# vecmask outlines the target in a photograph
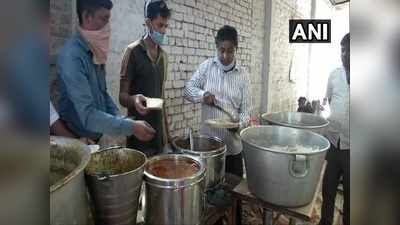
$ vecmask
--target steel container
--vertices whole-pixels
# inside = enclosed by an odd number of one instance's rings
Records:
[[[60,137],[51,136],[50,139],[50,218],[50,225],[84,225],[88,224],[88,216],[90,211],[88,206],[87,195],[86,196],[87,190],[84,178],[84,170],[90,159],[90,152],[89,148],[78,140]]]
[[[90,161],[85,171],[90,195],[94,204],[96,224],[109,225],[135,225],[136,223],[139,199],[143,178],[144,166],[146,162],[146,156],[141,152],[136,150],[120,147],[113,147],[93,153]]]
[[[226,145],[222,141],[222,140],[216,137],[210,137],[202,135],[194,135],[193,138],[193,150],[190,149],[190,145],[189,138],[180,137],[173,139],[172,144],[173,148],[177,150],[178,152],[183,154],[187,154],[195,158],[203,163],[206,169],[205,181],[206,188],[210,189],[220,184],[224,181],[225,173]]]
[[[196,225],[200,224],[205,208],[205,168],[201,161],[189,156],[180,154],[172,154],[168,155],[162,155],[151,158],[146,165],[144,173],[145,177],[145,221],[146,225],[180,225],[184,224],[191,225]]]
[[[249,190],[257,197],[273,204],[289,207],[296,207],[308,204],[313,198],[318,183],[326,152],[329,148],[330,144],[328,140],[322,136],[310,131],[292,128],[277,126],[255,126],[244,129],[241,133],[241,137],[243,144],[245,161]]]
[[[324,130],[325,127],[329,125],[329,121],[323,117],[315,114],[300,112],[278,112],[274,113],[265,113],[261,115],[262,125],[276,125],[295,128],[309,130],[321,134]]]

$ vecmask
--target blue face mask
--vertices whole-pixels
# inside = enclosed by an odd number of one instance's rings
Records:
[[[153,29],[152,28],[149,32],[149,35],[150,37],[156,44],[161,45],[166,45],[168,43],[168,39],[166,35],[156,31]]]

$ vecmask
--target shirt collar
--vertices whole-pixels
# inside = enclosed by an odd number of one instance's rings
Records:
[[[212,60],[213,64],[214,64],[218,67],[219,67],[218,58],[216,55]],[[234,69],[226,73],[228,73],[228,74],[234,71],[237,72],[239,72],[239,66],[240,65],[236,64]]]
[[[88,45],[86,41],[83,37],[79,32],[76,32],[76,38],[81,47],[85,49],[84,50],[87,52],[90,52],[91,54],[91,50]]]
[[[138,45],[140,45],[143,52],[144,53],[149,57],[148,53],[147,52],[147,47],[144,40],[145,38],[145,37],[144,35],[140,41],[140,44]],[[158,63],[165,53],[161,46],[158,46],[160,53],[160,54],[156,62],[157,63]]]

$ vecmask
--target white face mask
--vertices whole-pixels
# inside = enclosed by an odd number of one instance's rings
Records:
[[[224,72],[227,72],[232,70],[236,65],[236,61],[234,60],[228,65],[226,65],[222,64],[222,63],[217,55],[217,60],[219,67],[223,69]]]

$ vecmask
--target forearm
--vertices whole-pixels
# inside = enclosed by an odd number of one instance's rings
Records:
[[[126,76],[122,76],[120,80],[120,88],[119,97],[119,101],[122,106],[126,108],[129,108],[134,106],[134,101],[129,92],[130,81],[129,80]]]
[[[128,94],[129,93],[124,92],[120,92],[119,97],[119,102],[122,106],[126,108],[130,108],[134,106],[134,101],[133,97]]]
[[[199,103],[203,102],[204,93],[207,92],[196,86],[195,85],[192,81],[188,81],[185,88],[184,94],[186,99],[191,102],[195,103]]]
[[[94,110],[92,113],[88,114],[86,123],[85,124],[87,129],[94,132],[107,134],[113,136],[129,136],[133,134],[133,124],[134,122],[130,119],[112,115],[101,111]]]
[[[50,134],[53,135],[67,137],[73,138],[77,138],[77,135],[73,134],[72,131],[69,130],[61,120],[57,120],[50,128]]]

